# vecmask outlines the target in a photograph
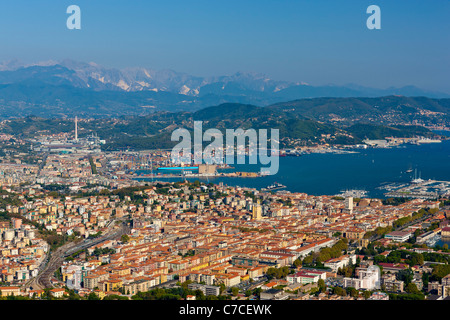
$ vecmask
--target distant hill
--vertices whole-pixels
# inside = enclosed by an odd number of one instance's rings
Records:
[[[360,123],[347,128],[346,131],[351,134],[356,138],[361,140],[368,139],[375,140],[379,139],[383,139],[386,137],[401,137],[408,138],[420,135],[427,136],[431,134],[429,130],[423,127],[417,126],[386,126],[371,124],[364,124]]]
[[[422,97],[386,96],[387,97],[367,98],[368,97],[360,98],[355,97],[351,98],[324,98],[304,99],[285,102],[275,104],[268,107],[270,109],[284,112],[320,121],[351,123],[355,122],[378,123],[388,124],[394,122],[400,123],[405,122],[410,122],[414,120],[438,123],[449,120],[450,103],[450,99],[434,99]]]
[[[340,123],[326,123],[304,117],[296,111],[270,107],[261,107],[245,104],[232,104],[228,103],[210,107],[194,112],[157,112],[144,116],[123,116],[119,118],[85,119],[79,119],[79,128],[78,132],[80,137],[94,133],[107,140],[105,150],[117,150],[128,148],[137,150],[148,149],[167,149],[172,147],[177,143],[170,141],[171,133],[177,128],[183,127],[192,131],[194,121],[203,121],[203,130],[210,128],[219,128],[224,134],[226,129],[247,128],[260,129],[279,129],[281,144],[284,148],[301,141],[303,145],[311,145],[316,143],[343,144],[355,144],[360,143],[365,139],[382,139],[386,137],[407,137],[420,136],[431,137],[435,135],[429,130],[420,126],[385,125],[361,122],[350,125],[344,125]],[[74,124],[72,119],[48,119],[40,117],[27,117],[8,120],[1,123],[0,132],[18,135],[25,138],[33,138],[36,134],[45,133],[72,132]]]

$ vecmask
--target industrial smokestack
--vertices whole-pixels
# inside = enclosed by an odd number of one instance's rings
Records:
[[[77,117],[75,117],[75,140],[77,143],[78,139],[77,124]]]

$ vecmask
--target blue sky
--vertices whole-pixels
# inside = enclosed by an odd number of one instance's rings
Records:
[[[159,1],[141,0],[124,1],[76,0],[6,0],[0,2],[0,60],[18,59],[27,62],[68,58],[87,62],[92,61],[108,67],[131,67],[138,66],[159,69],[169,69],[201,76],[232,74],[238,71],[264,73],[273,79],[306,82],[314,85],[351,83],[382,88],[392,86],[415,85],[423,88],[450,93],[450,0],[423,1],[407,0],[384,1],[376,0],[331,1],[321,0],[294,1],[284,0],[182,0],[163,0]],[[67,30],[66,25],[66,8],[73,3],[81,7],[82,30]],[[370,30],[366,28],[367,8],[371,3],[381,7],[381,30]]]

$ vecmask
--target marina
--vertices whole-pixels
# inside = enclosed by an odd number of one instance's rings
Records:
[[[445,197],[450,195],[450,181],[425,180],[418,178],[419,179],[414,179],[408,184],[401,184],[397,185],[391,184],[380,188],[389,191],[384,195],[387,197],[414,198],[425,199],[435,199],[439,197]]]
[[[429,247],[434,247],[437,243],[437,242],[441,240],[441,236],[438,234],[437,234],[430,239],[426,241],[425,240],[425,244]]]
[[[366,197],[368,192],[364,190],[344,190],[339,194],[335,196],[338,196],[343,197],[348,198],[346,197],[361,198]]]

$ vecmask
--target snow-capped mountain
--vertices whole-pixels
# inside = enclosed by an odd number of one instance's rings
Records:
[[[298,83],[274,80],[263,74],[238,72],[231,75],[208,77],[200,77],[170,70],[158,70],[137,67],[121,69],[104,67],[93,62],[86,63],[72,60],[54,61],[46,61],[28,64],[14,60],[0,63],[0,117],[10,117],[15,115],[36,114],[62,114],[66,115],[71,113],[100,115],[137,114],[152,112],[156,110],[175,111],[191,111],[224,103],[240,103],[260,106],[306,98],[331,97],[376,97],[393,95],[414,96],[423,96],[431,98],[449,98],[448,94],[428,91],[412,86],[382,89],[364,87],[354,84],[343,86],[330,85],[313,86],[303,82]]]
[[[96,90],[112,90],[135,91],[149,90],[157,92],[164,91],[192,96],[211,94],[243,94],[242,91],[265,92],[276,92],[296,84],[283,81],[275,81],[262,74],[239,72],[230,76],[222,76],[205,78],[169,70],[157,70],[145,68],[127,68],[123,69],[107,68],[92,62],[87,63],[67,59],[62,61],[48,61],[31,64],[24,64],[17,60],[8,61],[0,64],[0,71],[16,72],[22,75],[18,78],[13,76],[14,79],[28,80],[36,77],[38,73],[43,73],[64,79],[77,87],[90,88]],[[0,83],[9,83],[7,78],[0,75]],[[45,79],[38,76],[41,81]],[[11,73],[6,74],[10,77]]]

